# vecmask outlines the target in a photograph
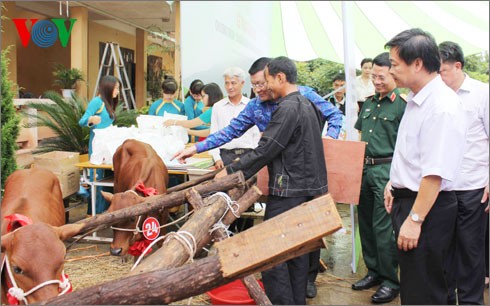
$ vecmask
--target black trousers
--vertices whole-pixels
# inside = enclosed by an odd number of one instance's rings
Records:
[[[484,189],[462,191],[456,191],[458,203],[458,210],[456,222],[455,237],[451,245],[446,263],[448,285],[449,291],[448,304],[456,305],[456,295],[455,290],[457,287],[457,300],[459,305],[469,304],[472,305],[482,305],[484,301],[485,259],[485,250],[481,248],[485,243],[485,236],[488,225],[488,216],[484,211],[486,206],[481,201]]]
[[[220,156],[222,160],[224,165],[226,166],[232,163],[235,159],[241,155],[246,154],[253,149],[243,149],[242,148],[243,152],[238,154],[237,155],[236,150],[228,150],[220,149]],[[245,230],[253,226],[253,219],[249,218],[244,219],[240,218],[232,222],[229,227],[229,230],[235,233]],[[253,205],[247,210],[252,212],[253,208]]]
[[[405,252],[397,248],[400,270],[400,285],[401,305],[443,305],[447,303],[448,290],[444,270],[444,266],[448,250],[454,235],[457,211],[457,200],[455,192],[441,191],[438,196],[432,208],[426,217],[422,226],[417,248]],[[395,232],[395,241],[397,241],[402,224],[406,220],[415,201],[415,197],[395,197],[392,209],[392,221]]]
[[[319,249],[309,253],[309,264],[308,281],[314,283],[316,279],[319,272],[320,266],[320,261],[321,249]]]
[[[309,259],[309,254],[305,254],[298,257],[291,259],[268,270],[262,272],[262,278],[266,294],[273,305],[306,305],[306,291],[308,275]],[[267,220],[312,199],[312,197],[300,197],[286,198],[269,195],[264,220]]]

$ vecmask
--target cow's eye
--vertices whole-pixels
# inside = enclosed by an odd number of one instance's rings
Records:
[[[23,274],[23,270],[19,267],[17,266],[13,266],[13,272],[17,274]]]

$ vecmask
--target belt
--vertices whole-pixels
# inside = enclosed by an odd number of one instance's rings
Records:
[[[244,149],[244,148],[240,149],[219,149],[226,152],[232,153],[236,155],[240,155],[250,151],[252,151],[252,149],[248,148]]]
[[[384,164],[389,163],[392,161],[392,157],[378,158],[365,157],[364,163],[366,164],[364,165],[371,165]]]
[[[406,188],[396,188],[392,187],[391,192],[393,197],[396,198],[416,198],[417,196],[418,192],[416,192]]]

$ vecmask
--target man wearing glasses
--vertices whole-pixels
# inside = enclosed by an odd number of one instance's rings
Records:
[[[199,152],[207,151],[225,144],[242,135],[253,126],[257,126],[261,133],[265,130],[271,118],[274,111],[278,106],[274,101],[270,91],[267,88],[264,73],[266,66],[273,59],[265,57],[256,60],[249,69],[250,78],[253,89],[257,96],[249,101],[245,108],[241,111],[239,115],[231,120],[229,125],[211,134],[204,140],[176,154],[173,158],[177,158],[181,162]],[[315,104],[328,124],[326,135],[322,135],[328,138],[337,139],[342,125],[342,114],[340,110],[317,94],[312,88],[304,86],[298,86],[298,91],[302,95]],[[311,298],[315,297],[317,292],[315,282],[319,269],[320,249],[310,253],[310,270],[308,280],[307,297]]]

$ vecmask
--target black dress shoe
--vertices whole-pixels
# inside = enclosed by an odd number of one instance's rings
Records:
[[[373,303],[386,303],[390,302],[397,297],[399,293],[399,289],[395,289],[384,286],[380,286],[374,295],[370,296]]]
[[[306,294],[307,298],[312,298],[316,297],[317,293],[317,289],[315,283],[313,282],[308,281],[307,286]]]
[[[361,290],[368,289],[372,287],[380,284],[381,282],[379,279],[369,275],[367,275],[362,279],[353,284],[352,285],[352,289],[355,290]]]

